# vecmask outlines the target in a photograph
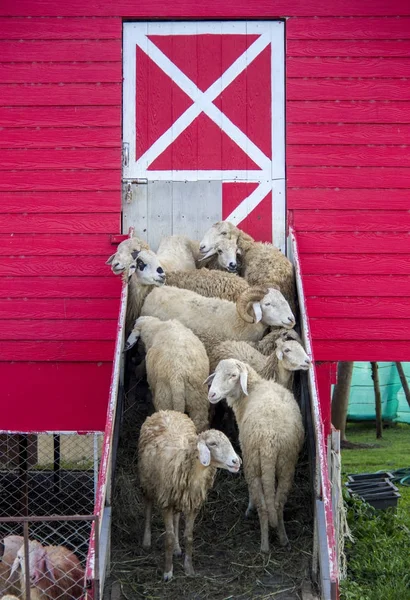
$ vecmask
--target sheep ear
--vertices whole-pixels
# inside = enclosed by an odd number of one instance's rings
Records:
[[[242,390],[245,395],[248,395],[247,387],[248,373],[246,369],[246,368],[240,372],[240,383]]]
[[[111,255],[107,260],[105,264],[107,265],[111,265],[113,261],[116,254],[117,253],[115,253]]]
[[[260,302],[254,302],[253,304],[253,308],[255,316],[255,323],[257,323],[261,321],[262,319],[262,311]]]
[[[202,465],[206,467],[210,465],[211,460],[211,456],[210,451],[207,446],[203,440],[199,440],[201,441],[198,441],[197,447],[199,454],[199,459]]]
[[[10,574],[7,580],[8,581],[10,581],[12,577],[17,570],[20,564],[19,558],[17,556],[14,561],[11,569]]]
[[[56,580],[55,567],[53,563],[51,558],[48,553],[46,553],[44,559],[44,571],[48,572],[49,575],[51,580],[56,584]]]
[[[141,251],[135,250],[131,252],[131,255],[134,260],[137,258],[140,252]]]
[[[140,331],[134,329],[128,337],[126,343],[124,347],[124,352],[125,352],[131,349],[137,342],[140,336]]]
[[[217,249],[213,248],[207,252],[204,256],[198,259],[199,261],[199,262],[211,257],[216,254],[216,250]]]
[[[210,374],[204,382],[203,385],[209,385],[213,380],[215,376],[215,373],[211,373],[213,374]]]
[[[277,348],[276,351],[276,355],[279,361],[283,360],[283,356],[284,356],[282,351],[281,350]]]
[[[136,266],[137,266],[135,261],[131,263],[128,269],[128,281],[130,280],[132,276],[136,271]]]

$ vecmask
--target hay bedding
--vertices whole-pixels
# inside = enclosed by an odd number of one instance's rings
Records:
[[[183,570],[183,558],[174,558],[174,577],[170,583],[162,583],[162,574],[164,554],[163,524],[160,513],[154,511],[152,527],[152,549],[148,552],[141,548],[144,524],[142,504],[136,469],[137,444],[139,428],[152,409],[149,391],[143,381],[138,384],[134,381],[130,382],[127,394],[118,455],[113,502],[113,518],[110,580],[107,587],[114,582],[119,582],[123,598],[130,600],[138,598],[176,600],[242,600],[261,599],[290,600],[301,599],[301,586],[304,581],[309,580],[312,548],[312,507],[306,450],[302,453],[297,470],[296,481],[285,510],[285,520],[292,551],[286,551],[280,547],[275,537],[271,535],[271,555],[265,556],[259,553],[260,533],[257,515],[249,519],[244,517],[248,499],[247,487],[242,473],[238,476],[219,469],[215,484],[195,524],[193,561],[196,574],[194,578],[186,577]],[[183,520],[181,520],[181,545],[183,549]]]

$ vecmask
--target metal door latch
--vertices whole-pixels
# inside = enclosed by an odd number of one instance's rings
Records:
[[[132,193],[132,186],[131,182],[126,183],[126,187],[125,200],[128,204],[132,202],[132,198],[133,194]]]
[[[122,159],[123,167],[128,167],[129,165],[129,143],[123,143],[122,148]]]

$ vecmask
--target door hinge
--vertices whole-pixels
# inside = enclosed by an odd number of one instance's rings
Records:
[[[125,143],[125,141],[122,146],[122,161],[123,167],[128,167],[129,165],[129,143]]]
[[[147,185],[148,183],[148,179],[146,178],[124,178],[122,179],[123,183],[128,184],[143,185]]]

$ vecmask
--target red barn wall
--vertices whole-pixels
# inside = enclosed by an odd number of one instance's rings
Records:
[[[122,19],[179,18],[286,18],[287,170],[290,218],[299,239],[316,360],[410,360],[409,202],[410,160],[406,142],[410,132],[410,17],[410,3],[400,0],[288,1],[246,0],[225,1],[105,1],[10,0],[0,4],[0,199],[0,373],[4,422],[15,424],[15,402],[33,416],[25,419],[34,429],[46,419],[48,430],[67,422],[67,402],[79,419],[70,419],[70,428],[91,429],[103,427],[113,351],[120,286],[103,262],[112,251],[110,235],[120,232],[122,32]]]

